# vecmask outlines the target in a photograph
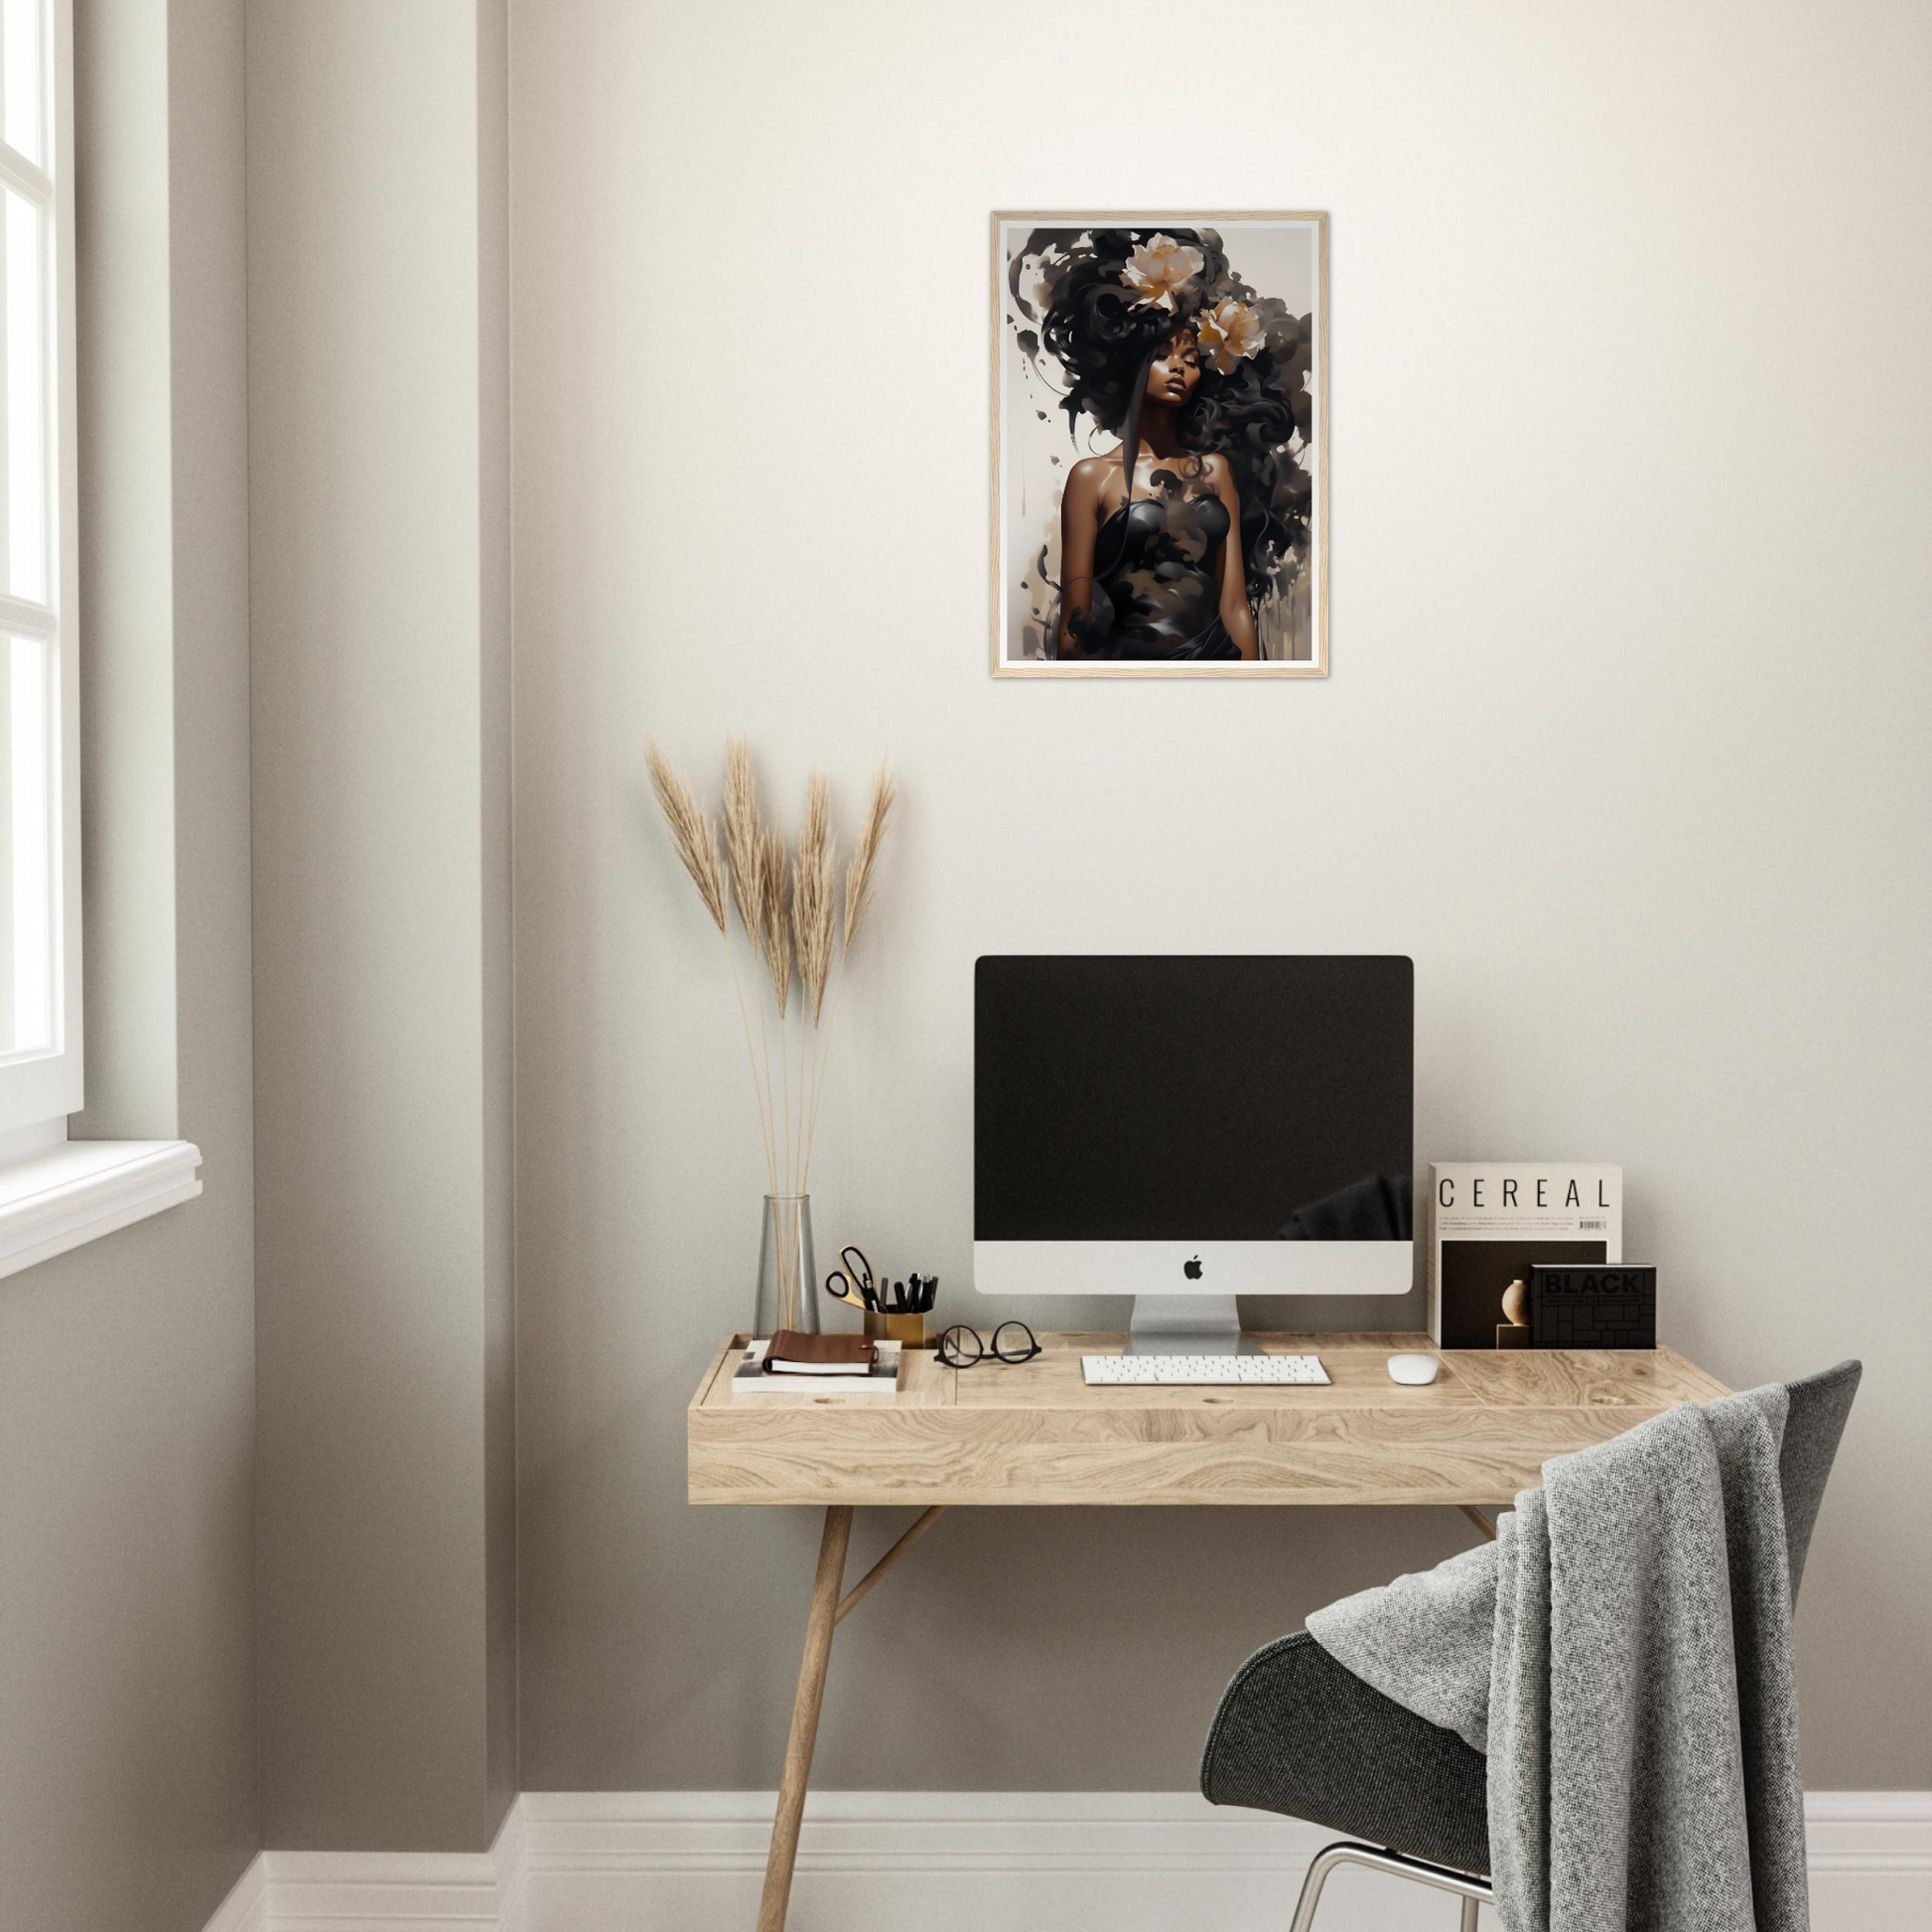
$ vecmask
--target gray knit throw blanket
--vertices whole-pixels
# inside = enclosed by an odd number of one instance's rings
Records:
[[[1809,1932],[1787,1549],[1777,1460],[1788,1401],[1775,1386],[1668,1412],[1603,1445],[1545,1463],[1543,1488],[1522,1493],[1493,1544],[1330,1605],[1308,1618],[1309,1632],[1338,1661],[1403,1706],[1485,1750],[1493,1884],[1504,1932]]]

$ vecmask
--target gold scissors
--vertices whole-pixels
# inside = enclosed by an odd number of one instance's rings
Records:
[[[879,1301],[872,1265],[861,1249],[847,1244],[840,1252],[841,1269],[833,1271],[825,1280],[825,1292],[833,1298],[868,1312],[877,1311]]]

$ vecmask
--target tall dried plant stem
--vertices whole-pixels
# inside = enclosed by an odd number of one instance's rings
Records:
[[[819,1110],[829,1058],[830,1041],[835,1028],[844,983],[849,969],[842,948],[833,985],[827,1021],[815,1045],[812,1076],[812,1092],[809,1118],[804,1137],[805,1153],[801,1190],[807,1188]]]
[[[766,895],[769,843],[760,816],[749,744],[742,734],[731,734],[726,740],[723,815],[730,888],[756,968],[765,964],[768,931]],[[768,1192],[775,1197],[781,1192],[778,1156],[778,1115],[770,1068],[770,1045],[765,1022],[761,980],[754,978],[759,1019],[759,1047],[753,1050],[747,1024],[747,1041],[764,1129]]]
[[[779,1017],[779,1049],[778,1053],[784,1108],[783,1121],[784,1135],[782,1174],[784,1183],[783,1192],[788,1200],[795,1191],[792,1185],[792,1149],[790,1084],[785,1016],[781,1013]]]
[[[814,768],[808,779],[805,810],[793,873],[792,915],[801,1005],[796,1128],[801,1173],[809,1161],[814,1049],[821,1043],[824,996],[834,954],[837,929],[837,876],[831,820],[829,787],[822,772]]]
[[[775,1322],[781,1328],[794,1325],[791,1281],[796,1244],[792,1226],[789,1136],[787,1116],[779,1111],[779,1096],[773,1085],[771,1066],[773,1056],[765,1012],[765,988],[760,982],[754,991],[759,1018],[759,1061],[766,1104],[772,1119],[771,1149],[767,1164],[767,1182],[774,1222],[776,1289]],[[787,1056],[784,1015],[779,1013],[777,1057],[782,1070]]]
[[[771,1125],[759,1076],[759,1061],[753,1042],[746,1004],[735,952],[727,935],[725,946],[748,1052],[749,1066],[753,1081],[755,1098],[759,1111],[761,1143],[766,1167],[768,1188],[775,1184],[775,1152]]]
[[[787,1018],[793,966],[789,869],[781,842],[768,827],[760,826],[759,834],[761,887],[759,934],[764,965],[778,1019],[778,1057],[782,1110],[778,1116],[784,1131],[782,1173],[785,1195],[793,1195],[796,1171],[794,1139],[792,1132]]]
[[[799,1025],[798,1065],[798,1086],[796,1112],[796,1133],[800,1172],[797,1191],[802,1194],[807,1191],[811,1145],[807,1127],[807,1082],[808,1048],[816,1035],[816,1028],[808,1028],[806,1004],[801,1001]]]
[[[769,1111],[772,1122],[772,1160],[768,1171],[773,1197],[781,1197],[787,1190],[783,1183],[788,1164],[781,1165],[779,1160],[780,1146],[778,1134],[781,1117],[778,1111],[778,1099],[771,1073],[771,1052],[765,1015],[764,987],[758,983],[754,989],[759,1022],[759,1063],[761,1067],[765,1106]],[[782,1057],[782,1016],[780,1016],[780,1053]]]
[[[811,1160],[830,1049],[849,966],[842,946],[831,981],[831,995],[824,1025],[816,1029],[810,1078],[811,1094],[809,1113],[804,1132],[804,1177],[801,1188],[808,1184]]]
[[[810,1030],[808,1026],[805,1004],[801,1002],[799,1025],[797,1116],[796,1123],[801,1171],[798,1187],[801,1195],[805,1190],[803,1171],[809,1160],[809,1146],[804,1137],[805,1115],[807,1049]]]
[[[777,1163],[776,1116],[776,1101],[770,1073],[770,1051],[765,1017],[763,991],[760,985],[754,990],[759,1021],[759,1065],[761,1069],[765,1108],[769,1109],[774,1123],[772,1135],[772,1158],[768,1173],[773,1196],[781,1194],[783,1190],[779,1185],[779,1171]]]
[[[833,1033],[849,964],[849,951],[861,928],[872,898],[872,877],[896,801],[896,785],[888,759],[883,759],[877,771],[867,810],[846,875],[844,917],[838,954],[837,982],[832,992],[832,1010],[817,1045],[809,1119],[804,1132],[804,1177],[800,1187],[808,1184],[811,1156]]]
[[[778,1282],[782,1326],[796,1326],[796,1287],[794,1276],[798,1245],[797,1227],[798,1203],[793,1178],[793,1141],[789,1069],[790,1059],[786,1016],[780,1012],[778,1049],[784,1098],[783,1194],[779,1214],[782,1237]]]

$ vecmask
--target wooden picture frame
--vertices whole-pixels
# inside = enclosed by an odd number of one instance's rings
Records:
[[[1328,216],[1325,211],[1244,212],[995,211],[991,219],[991,673],[996,677],[1323,677],[1329,673]],[[1070,619],[1061,596],[1060,547],[1088,540],[1067,532],[1064,492],[1078,463],[1081,488],[1144,501],[1164,490],[1167,508],[1201,504],[1212,488],[1241,509],[1243,544],[1233,567],[1245,581],[1253,656],[1239,655],[1240,608],[1216,573],[1227,566],[1226,546],[1207,551],[1199,529],[1214,512],[1179,511],[1164,567],[1133,575],[1129,517],[1110,551],[1104,498],[1093,512],[1096,591],[1076,596]],[[1123,396],[1142,394],[1146,370],[1130,354],[1169,314],[1176,343],[1191,332],[1199,374],[1180,428],[1190,455],[1156,462],[1144,436],[1131,489],[1121,461]],[[1100,377],[1074,378],[1054,345],[1084,351],[1077,319],[1093,314],[1097,295],[1107,318],[1139,333]],[[1169,604],[1151,614],[1136,584],[1154,586],[1156,577],[1181,585]],[[1264,430],[1237,437],[1226,419],[1243,408]],[[1219,479],[1197,473],[1224,447]],[[1177,483],[1175,464],[1194,464],[1188,483]],[[1296,417],[1291,434],[1279,435],[1285,407]]]

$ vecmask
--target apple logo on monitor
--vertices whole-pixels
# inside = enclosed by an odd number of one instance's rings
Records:
[[[1202,1278],[1202,1266],[1198,1255],[1184,1262],[1183,1273],[1187,1280],[1198,1280]]]

